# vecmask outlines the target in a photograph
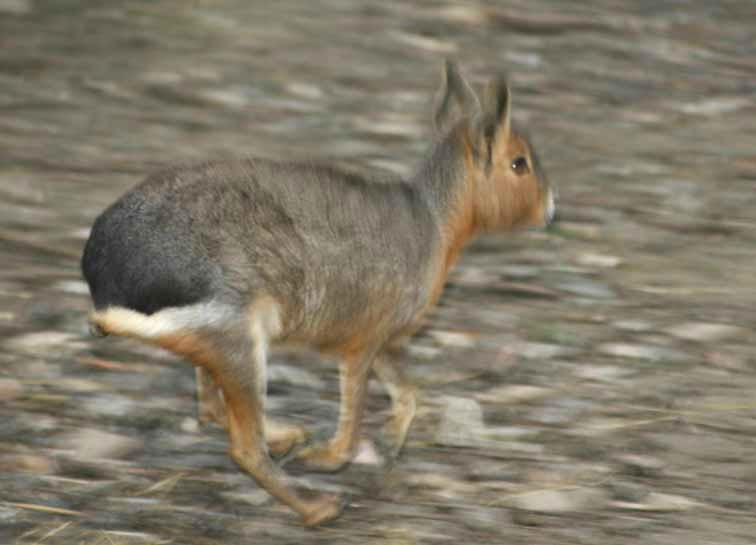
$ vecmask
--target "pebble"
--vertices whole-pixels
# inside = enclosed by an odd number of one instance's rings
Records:
[[[435,440],[437,444],[446,446],[467,447],[479,445],[484,429],[481,405],[474,399],[448,396],[444,398],[444,406]]]
[[[451,21],[475,25],[485,22],[486,18],[486,13],[483,7],[473,4],[462,4],[436,8],[437,17]]]
[[[614,268],[620,265],[622,261],[619,257],[605,254],[586,253],[578,256],[577,259],[578,264],[591,267]]]
[[[658,477],[661,473],[665,465],[663,461],[657,458],[648,455],[634,454],[622,454],[617,457],[618,462],[620,462],[625,469],[626,472],[639,477]]]
[[[200,432],[200,428],[198,420],[192,417],[186,417],[181,420],[180,427],[181,431],[192,434]]]
[[[63,280],[55,283],[55,289],[62,292],[67,293],[78,295],[89,295],[89,290],[88,286],[85,282],[76,280]]]
[[[380,466],[384,464],[384,459],[378,452],[372,442],[367,440],[361,440],[358,446],[357,452],[353,460],[353,464]]]
[[[254,506],[262,506],[271,502],[272,500],[271,496],[261,488],[256,489],[245,492],[221,492],[220,495],[226,500],[232,503],[242,502]]]
[[[76,378],[61,378],[50,382],[50,385],[63,390],[80,393],[84,393],[100,391],[103,389],[103,385],[97,382],[91,380]]]
[[[630,374],[632,370],[616,366],[600,365],[582,365],[577,368],[575,373],[579,378],[601,382],[614,382]]]
[[[559,283],[556,287],[561,290],[576,296],[601,299],[607,299],[615,297],[615,294],[607,284],[594,281],[582,279],[583,280],[575,280]]]
[[[477,335],[458,331],[432,330],[429,335],[434,338],[440,345],[458,348],[469,348],[475,346],[477,339],[476,340]]]
[[[313,373],[301,368],[283,364],[275,364],[268,367],[268,381],[275,382],[297,387],[302,387],[310,389],[321,390],[325,388],[325,382]]]
[[[0,13],[5,13],[13,15],[24,15],[29,14],[32,10],[33,5],[31,0],[0,0]]]
[[[658,512],[674,512],[685,511],[703,505],[703,504],[682,496],[652,492],[645,496],[644,501],[640,502],[635,502],[617,501],[613,502],[613,506],[618,508],[632,510]]]
[[[286,91],[301,98],[313,100],[319,100],[323,98],[324,94],[321,88],[313,84],[302,82],[292,82],[285,85]]]
[[[564,233],[565,235],[574,237],[585,240],[596,240],[601,237],[603,229],[601,225],[588,223],[582,223],[563,221],[558,222],[558,231]]]
[[[502,276],[513,279],[522,280],[529,279],[537,277],[540,271],[538,267],[523,265],[507,265],[505,266],[497,267],[497,270]]]
[[[72,342],[78,337],[72,334],[58,331],[42,331],[20,335],[12,338],[5,343],[10,350],[38,355],[47,354],[51,352],[57,352],[62,347],[68,345],[68,347],[80,344]]]
[[[691,102],[680,104],[677,108],[684,113],[692,115],[712,116],[736,111],[750,105],[751,101],[742,97],[715,97],[696,102]]]
[[[715,342],[745,334],[745,329],[737,326],[727,324],[699,322],[686,322],[666,329],[665,332],[674,337],[686,340],[700,342]]]
[[[475,486],[437,471],[427,473],[414,473],[407,476],[406,482],[411,486],[436,490],[436,495],[442,497],[449,499],[459,499],[466,494],[475,492]]]
[[[529,385],[506,385],[491,389],[476,396],[478,400],[486,402],[509,404],[513,404],[527,402],[544,398],[553,393],[553,389]]]
[[[577,348],[560,345],[547,343],[528,342],[521,345],[518,351],[519,355],[527,359],[551,359],[559,357],[565,357],[573,355],[577,352]]]
[[[211,103],[234,110],[240,110],[248,107],[250,101],[248,96],[240,90],[228,89],[222,88],[220,89],[211,89],[205,90],[199,93],[199,96]]]
[[[502,526],[509,523],[511,516],[508,512],[500,508],[487,508],[480,506],[475,506],[474,508],[461,510],[458,515],[459,518],[467,528],[475,531],[494,532],[498,534],[501,530]]]
[[[605,343],[598,346],[599,352],[610,356],[633,359],[651,361],[680,361],[686,358],[685,354],[676,350],[664,347],[659,347],[650,345],[623,343]]]
[[[437,347],[429,346],[418,344],[410,344],[407,348],[409,355],[415,358],[426,360],[430,360],[436,358],[442,354],[442,350]]]
[[[608,498],[606,492],[598,488],[586,488],[567,490],[539,490],[514,496],[510,503],[516,509],[552,514],[557,514],[598,509],[606,505]]]
[[[74,458],[81,460],[90,460],[122,457],[142,447],[143,441],[121,435],[90,428],[85,428],[62,436],[62,447],[73,451]]]
[[[24,393],[24,388],[21,382],[17,380],[9,378],[0,379],[0,401],[9,401],[19,397]]]
[[[404,44],[420,49],[435,53],[439,53],[448,54],[456,52],[457,47],[454,43],[416,34],[398,31],[392,31],[389,37]]]
[[[19,471],[46,474],[50,474],[55,472],[56,466],[55,461],[45,456],[26,454],[11,454],[0,458],[0,467],[4,472]]]
[[[609,486],[611,490],[613,499],[619,501],[635,503],[640,503],[649,493],[647,487],[637,483],[625,481],[615,481],[617,480],[611,482]]]
[[[650,322],[642,320],[620,320],[612,322],[612,326],[620,330],[631,332],[646,332],[654,330],[655,326]]]
[[[91,396],[81,401],[82,405],[89,414],[96,415],[114,417],[123,417],[134,413],[142,408],[142,404],[138,403],[135,399],[119,394],[104,393]]]
[[[515,64],[518,64],[532,68],[537,68],[543,64],[543,57],[536,53],[529,53],[517,51],[507,51],[505,55],[508,61]]]
[[[714,351],[712,352],[707,352],[704,356],[706,362],[715,367],[732,371],[748,371],[748,366],[745,359],[737,355],[718,351]]]
[[[562,424],[566,424],[583,414],[588,413],[593,409],[594,403],[588,400],[573,398],[561,398],[550,400],[541,406],[534,407],[528,414],[528,418],[540,423],[549,425]]]

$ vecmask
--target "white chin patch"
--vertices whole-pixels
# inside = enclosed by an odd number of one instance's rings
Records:
[[[550,224],[553,220],[555,216],[556,210],[555,200],[553,190],[549,189],[547,200],[545,215],[546,217],[546,225]]]

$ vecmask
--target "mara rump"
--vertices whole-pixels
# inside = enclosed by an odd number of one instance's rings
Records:
[[[327,494],[303,494],[271,459],[306,441],[305,431],[297,426],[276,426],[265,419],[266,361],[272,343],[302,343],[340,361],[340,414],[336,433],[327,443],[304,445],[294,454],[308,469],[334,471],[349,463],[356,451],[370,370],[386,385],[394,413],[387,426],[395,455],[400,450],[415,413],[415,392],[405,377],[396,354],[440,296],[449,271],[464,245],[480,233],[546,225],[554,216],[554,196],[527,139],[512,126],[510,90],[504,78],[494,78],[479,97],[453,64],[447,61],[434,115],[436,133],[426,157],[410,180],[376,181],[330,167],[247,158],[214,162],[155,173],[118,200],[96,219],[82,258],[82,268],[95,305],[90,320],[94,332],[131,337],[169,350],[191,361],[197,370],[201,418],[214,418],[228,429],[231,457],[267,491],[297,512],[308,526],[335,519],[343,509],[340,497]]]

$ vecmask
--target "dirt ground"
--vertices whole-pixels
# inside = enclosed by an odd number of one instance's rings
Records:
[[[256,543],[425,543],[753,545],[756,541],[756,353],[753,348],[756,232],[756,8],[750,0],[719,2],[638,1],[384,2],[325,0],[306,2],[0,0],[0,543],[110,545]],[[223,430],[199,427],[195,417],[193,370],[166,354],[123,340],[90,338],[84,319],[90,303],[77,263],[94,216],[147,173],[163,165],[239,153],[276,158],[327,158],[349,167],[409,175],[430,141],[430,102],[446,56],[455,57],[476,84],[504,69],[512,76],[515,118],[529,130],[560,199],[561,225],[552,231],[487,236],[470,247],[455,270],[440,305],[411,346],[407,366],[421,390],[420,411],[405,450],[393,464],[383,456],[378,439],[389,401],[373,383],[361,452],[352,467],[337,475],[297,474],[316,488],[346,492],[352,499],[342,518],[322,529],[306,529],[231,462]],[[273,414],[326,435],[336,426],[338,382],[334,365],[307,354],[281,353],[272,358],[269,406]]]

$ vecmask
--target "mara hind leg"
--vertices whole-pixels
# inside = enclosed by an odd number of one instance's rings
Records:
[[[228,430],[228,421],[225,402],[221,389],[217,386],[210,373],[201,366],[196,366],[195,370],[198,406],[198,418],[201,424],[205,425],[212,421]],[[295,446],[305,441],[307,437],[306,432],[302,426],[288,424],[266,417],[265,422],[265,434],[268,450],[272,455],[277,457],[285,455]]]
[[[137,338],[165,348],[187,358],[194,364],[207,370],[223,393],[226,405],[231,457],[270,494],[299,513],[306,525],[316,525],[338,517],[342,506],[337,496],[321,495],[313,499],[307,499],[298,494],[289,483],[286,475],[272,461],[266,448],[264,409],[266,386],[267,349],[269,338],[276,335],[279,327],[276,306],[271,304],[252,306],[248,313],[241,313],[238,309],[218,306],[211,303],[164,310],[148,316],[128,309],[117,307],[94,313],[91,318],[93,323],[107,333]]]
[[[385,427],[385,434],[390,444],[390,454],[394,457],[398,456],[406,440],[408,432],[416,413],[416,389],[408,379],[398,358],[399,354],[398,350],[389,350],[377,357],[372,368],[387,391],[391,400],[392,408],[392,415]]]
[[[217,386],[211,375],[200,366],[196,366],[195,370],[197,401],[197,413],[200,424],[206,425],[213,421],[227,430],[228,424],[224,400],[221,391]]]
[[[288,483],[288,478],[272,461],[265,446],[264,389],[263,381],[265,360],[265,342],[258,338],[253,340],[248,352],[253,354],[254,365],[250,366],[247,361],[234,361],[230,357],[216,374],[218,382],[227,400],[230,443],[230,454],[237,464],[253,476],[257,483],[272,495],[299,513],[306,525],[317,525],[337,517],[341,511],[341,502],[336,496],[324,495],[314,499],[303,499]]]
[[[330,472],[337,471],[349,463],[355,455],[359,441],[359,435],[366,395],[367,381],[374,355],[374,351],[363,349],[359,350],[351,350],[342,354],[340,365],[340,411],[337,430],[333,437],[326,444],[315,444],[304,449],[297,454],[296,458],[302,462],[309,470]]]

